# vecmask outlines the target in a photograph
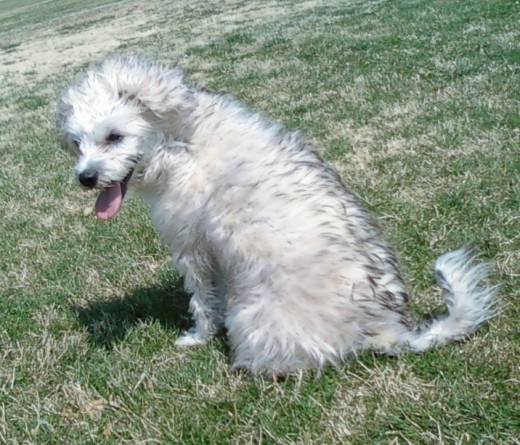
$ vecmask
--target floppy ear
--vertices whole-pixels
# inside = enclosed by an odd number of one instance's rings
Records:
[[[174,113],[181,114],[193,108],[194,100],[193,92],[185,85],[182,71],[176,67],[170,69],[150,62],[142,57],[136,56],[130,57],[110,56],[102,62],[101,69],[102,74],[109,83],[114,83],[119,99],[135,102],[139,106],[149,110],[161,118],[168,114]]]

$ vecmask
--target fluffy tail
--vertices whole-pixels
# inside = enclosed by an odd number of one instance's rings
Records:
[[[435,271],[438,282],[444,292],[444,297],[448,307],[448,314],[437,317],[421,326],[416,332],[410,332],[409,345],[414,351],[422,351],[435,346],[443,345],[453,340],[459,340],[475,331],[479,325],[496,314],[497,287],[482,287],[482,282],[487,276],[489,269],[489,264],[472,264],[476,256],[472,248],[466,246],[440,256],[435,263]]]

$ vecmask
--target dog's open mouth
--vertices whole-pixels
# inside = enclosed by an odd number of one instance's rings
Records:
[[[128,184],[134,170],[132,168],[125,178],[121,181],[115,181],[101,191],[97,199],[95,206],[97,217],[102,220],[107,220],[113,218],[119,211],[121,207],[123,199],[126,193]]]

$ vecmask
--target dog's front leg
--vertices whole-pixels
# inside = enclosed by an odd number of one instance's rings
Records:
[[[221,306],[221,301],[215,288],[215,282],[210,271],[203,269],[196,269],[193,265],[186,261],[184,264],[184,277],[186,290],[192,294],[189,305],[190,311],[194,319],[195,325],[184,333],[176,340],[175,345],[183,347],[201,345],[206,343],[223,328],[224,324],[223,310]]]

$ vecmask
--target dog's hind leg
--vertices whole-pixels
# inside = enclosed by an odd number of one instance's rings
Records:
[[[227,335],[233,356],[233,368],[247,369],[256,375],[276,376],[296,372],[303,369],[319,369],[327,363],[338,363],[340,358],[338,342],[329,332],[330,324],[323,322],[319,307],[305,307],[305,296],[293,298],[294,286],[289,286],[285,280],[275,288],[269,283],[255,283],[248,288],[240,288],[240,297],[229,295],[229,301],[237,304],[230,304],[226,314]]]
[[[218,291],[215,278],[209,273],[205,273],[206,271],[199,273],[193,268],[188,268],[185,275],[185,287],[187,291],[192,293],[189,307],[195,323],[193,327],[186,331],[176,340],[175,345],[183,347],[202,345],[206,343],[223,328],[224,324],[222,301]]]

